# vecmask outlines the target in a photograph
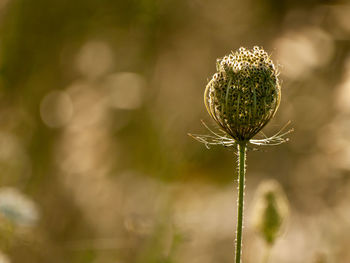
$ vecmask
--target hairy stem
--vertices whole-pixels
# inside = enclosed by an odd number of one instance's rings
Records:
[[[238,197],[237,204],[238,202],[237,209],[237,223],[236,236],[235,259],[235,263],[241,263],[242,245],[242,237],[243,221],[244,199],[245,178],[246,166],[245,168],[246,156],[246,142],[239,142],[238,161],[239,166],[238,173]]]

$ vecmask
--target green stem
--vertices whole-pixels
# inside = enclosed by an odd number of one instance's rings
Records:
[[[271,249],[271,245],[267,244],[265,251],[264,260],[263,258],[263,263],[268,263],[269,261]]]
[[[239,166],[238,181],[238,194],[237,221],[236,240],[235,255],[236,255],[235,259],[235,263],[241,263],[242,243],[242,235],[243,221],[244,199],[245,178],[246,166],[245,168],[246,156],[246,142],[240,142],[239,145],[239,150],[238,154],[239,162],[238,160]]]

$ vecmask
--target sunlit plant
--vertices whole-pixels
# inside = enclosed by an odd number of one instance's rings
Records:
[[[217,72],[213,76],[207,85],[204,94],[204,101],[207,111],[219,126],[219,132],[215,132],[204,124],[212,134],[208,135],[201,135],[191,134],[195,139],[203,143],[208,147],[210,145],[218,145],[231,146],[237,148],[238,160],[238,190],[237,223],[235,251],[235,263],[241,263],[242,243],[243,215],[245,178],[246,168],[246,149],[249,144],[262,145],[278,145],[288,140],[283,137],[290,131],[282,133],[283,129],[273,136],[268,138],[265,135],[263,139],[253,139],[261,130],[274,116],[279,106],[281,98],[281,89],[278,77],[278,72],[270,57],[262,48],[255,46],[251,51],[242,47],[237,51],[217,60],[216,67]]]

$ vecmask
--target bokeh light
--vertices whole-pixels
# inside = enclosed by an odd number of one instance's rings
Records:
[[[70,97],[67,93],[59,91],[52,91],[44,97],[42,101],[41,100],[40,111],[41,117],[44,123],[48,126],[52,128],[62,127],[68,123],[72,117],[73,113],[73,107],[72,102]]]

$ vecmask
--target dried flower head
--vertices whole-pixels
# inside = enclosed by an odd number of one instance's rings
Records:
[[[225,132],[238,142],[243,141],[248,141],[260,131],[269,121],[274,115],[278,108],[281,97],[280,85],[278,79],[278,73],[273,63],[266,52],[261,48],[255,46],[251,51],[241,47],[238,51],[233,52],[229,55],[217,60],[217,71],[207,85],[204,95],[204,99],[207,110],[211,116]]]
[[[282,189],[278,182],[273,180],[269,180],[262,183],[258,188],[255,199],[255,203],[253,209],[253,225],[256,230],[266,242],[268,244],[272,245],[275,241],[277,237],[281,234],[282,227],[289,213],[288,202]]]
[[[210,115],[218,124],[221,128],[219,132],[215,132],[203,123],[212,134],[208,135],[188,134],[195,139],[203,143],[209,148],[209,145],[235,146],[237,150],[238,160],[238,187],[237,210],[237,222],[235,248],[235,263],[241,263],[244,201],[244,194],[246,167],[246,150],[249,143],[260,145],[276,145],[288,141],[283,137],[293,130],[282,133],[283,128],[277,133],[271,137],[266,137],[262,139],[252,139],[270,120],[277,111],[281,97],[281,91],[276,68],[266,52],[261,48],[255,47],[251,50],[242,48],[221,59],[217,59],[217,71],[207,85],[204,94],[205,105]],[[273,191],[265,192],[260,205],[261,209],[257,217],[257,227],[267,243],[272,244],[279,233],[285,214],[282,200],[273,187]]]

